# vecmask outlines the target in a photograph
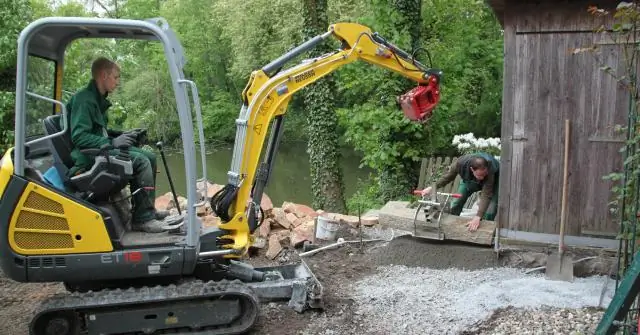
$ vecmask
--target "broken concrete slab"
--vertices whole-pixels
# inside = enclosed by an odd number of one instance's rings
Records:
[[[266,257],[273,260],[274,259],[278,256],[283,249],[282,245],[280,243],[278,235],[274,234],[269,237],[268,248],[266,253]]]
[[[480,226],[476,232],[470,232],[466,226],[470,219],[444,213],[440,223],[442,232],[445,240],[455,240],[484,245],[492,245],[497,224],[493,221],[481,221]],[[403,201],[390,201],[384,207],[380,209],[378,220],[382,227],[398,229],[413,232],[415,231],[414,220],[416,216],[416,208],[408,208],[409,202]],[[415,221],[419,231],[427,230],[431,232],[437,231],[437,226],[427,223],[421,209]]]

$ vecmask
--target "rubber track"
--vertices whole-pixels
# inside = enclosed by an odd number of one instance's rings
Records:
[[[259,305],[258,298],[250,288],[239,280],[229,281],[225,280],[216,282],[212,281],[206,282],[197,280],[164,286],[147,287],[123,289],[110,289],[93,292],[65,294],[51,297],[45,301],[36,310],[30,325],[30,335],[41,335],[35,333],[34,326],[38,318],[42,317],[51,312],[60,311],[76,311],[76,313],[85,313],[98,312],[101,308],[117,306],[122,313],[123,317],[126,317],[126,305],[148,304],[158,302],[165,304],[173,300],[188,301],[193,297],[191,301],[204,300],[210,297],[235,295],[249,301],[254,305],[242,311],[244,315],[232,325],[226,326],[214,326],[210,329],[202,329],[189,332],[180,327],[180,334],[208,335],[237,334],[245,332],[253,326],[259,313]],[[154,334],[176,334],[176,329],[157,330]]]

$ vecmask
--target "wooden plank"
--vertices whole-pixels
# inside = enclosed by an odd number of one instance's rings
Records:
[[[441,223],[441,230],[444,234],[445,240],[455,240],[484,245],[492,245],[496,227],[495,221],[482,221],[477,231],[473,232],[469,232],[466,225],[470,220],[470,218],[444,214]],[[411,232],[415,232],[414,225],[414,220],[416,213],[416,209],[407,207],[410,202],[398,201],[390,201],[379,212],[378,219],[381,226],[387,228],[392,228]],[[428,225],[425,220],[423,214],[419,213],[415,224],[431,236],[430,232],[433,232],[433,225]],[[429,228],[428,230],[423,227]]]
[[[509,227],[510,218],[511,178],[511,154],[512,156],[511,141],[505,140],[513,135],[513,116],[515,105],[514,93],[517,80],[517,50],[515,30],[516,21],[514,16],[510,15],[511,9],[508,2],[505,7],[504,24],[504,52],[503,75],[503,90],[501,120],[501,149],[500,164],[501,168],[500,176],[501,182],[499,186],[499,196],[497,221],[498,227]]]
[[[610,190],[614,183],[602,179],[603,176],[622,169],[623,156],[618,151],[624,144],[612,142],[593,142],[589,140],[584,140],[580,147],[582,158],[576,158],[600,162],[589,169],[577,171],[576,179],[592,181],[583,185],[580,193],[589,195],[589,197],[582,197],[582,202],[575,207],[593,208],[584,212],[576,209],[571,210],[569,215],[576,215],[580,222],[582,231],[601,231],[613,234],[617,233],[618,227],[614,217],[607,208],[607,203],[614,199]],[[592,82],[590,86],[592,90],[593,102],[587,112],[591,112],[584,116],[584,129],[585,137],[591,138],[596,137],[624,140],[624,136],[614,132],[614,125],[619,124],[625,125],[627,121],[628,95],[623,88],[619,87],[614,79],[601,71],[595,71],[591,76]],[[602,45],[601,49],[602,55],[606,64],[618,69],[621,73],[624,66],[621,47],[614,45]],[[591,66],[597,68],[597,64],[591,60]],[[588,39],[587,35],[582,39]]]
[[[535,80],[538,75],[535,67],[536,63],[533,56],[534,52],[530,50],[530,35],[518,35],[515,39],[517,50],[516,58],[518,60],[516,68],[516,79],[513,94],[514,99],[512,108],[510,112],[512,115],[512,136],[521,138],[525,137],[525,115],[528,109],[527,107],[533,104],[532,94],[530,91],[535,86],[539,86]],[[509,192],[514,196],[508,197],[509,205],[509,228],[519,230],[529,230],[528,220],[523,220],[521,210],[521,199],[529,190],[522,189],[522,179],[526,176],[523,170],[525,166],[524,155],[524,142],[516,140],[507,141],[511,146],[511,152],[510,179],[506,179],[511,187]]]
[[[496,228],[496,223],[493,221],[487,221],[483,220],[481,221],[477,231],[471,233],[466,226],[471,219],[466,217],[461,217],[453,215],[444,214],[441,223],[442,230],[444,233],[445,240],[454,240],[467,242],[476,244],[489,245],[493,245],[493,240]]]
[[[425,188],[429,186],[430,186],[433,176],[435,169],[435,159],[434,157],[430,157],[429,159],[429,163],[427,171],[427,176],[425,182]]]
[[[529,33],[544,32],[548,33],[559,32],[584,32],[591,33],[599,25],[603,22],[603,18],[597,18],[588,13],[587,8],[591,5],[596,5],[601,8],[614,9],[619,1],[595,0],[576,0],[559,2],[552,0],[542,0],[538,1],[522,1],[508,3],[507,6],[511,13],[505,14],[505,27],[507,18],[510,14],[517,18],[517,33]]]
[[[442,163],[441,168],[442,173],[441,176],[445,174],[446,174],[447,171],[449,166],[451,163],[451,157],[445,157]],[[443,187],[443,192],[447,193],[451,193],[451,183],[448,184]]]
[[[426,182],[427,169],[428,165],[428,160],[427,158],[423,158],[422,157],[421,162],[418,185],[418,189],[423,189]]]

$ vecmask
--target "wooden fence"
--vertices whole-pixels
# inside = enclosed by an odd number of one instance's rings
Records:
[[[429,186],[431,186],[444,174],[451,164],[457,161],[458,157],[431,157],[427,158],[423,158],[421,164],[418,186],[418,189],[423,189]],[[438,192],[451,193],[456,193],[461,179],[459,174],[454,181],[437,190]],[[475,192],[468,200],[464,207],[467,209],[471,208],[477,199],[480,192]]]

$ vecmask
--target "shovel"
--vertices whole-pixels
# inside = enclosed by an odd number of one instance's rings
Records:
[[[568,181],[568,162],[569,140],[569,122],[568,118],[565,122],[565,140],[564,163],[563,189],[561,211],[559,241],[559,249],[557,254],[548,256],[546,267],[546,279],[572,282],[574,270],[572,257],[564,254],[564,231],[566,220],[567,185]]]

